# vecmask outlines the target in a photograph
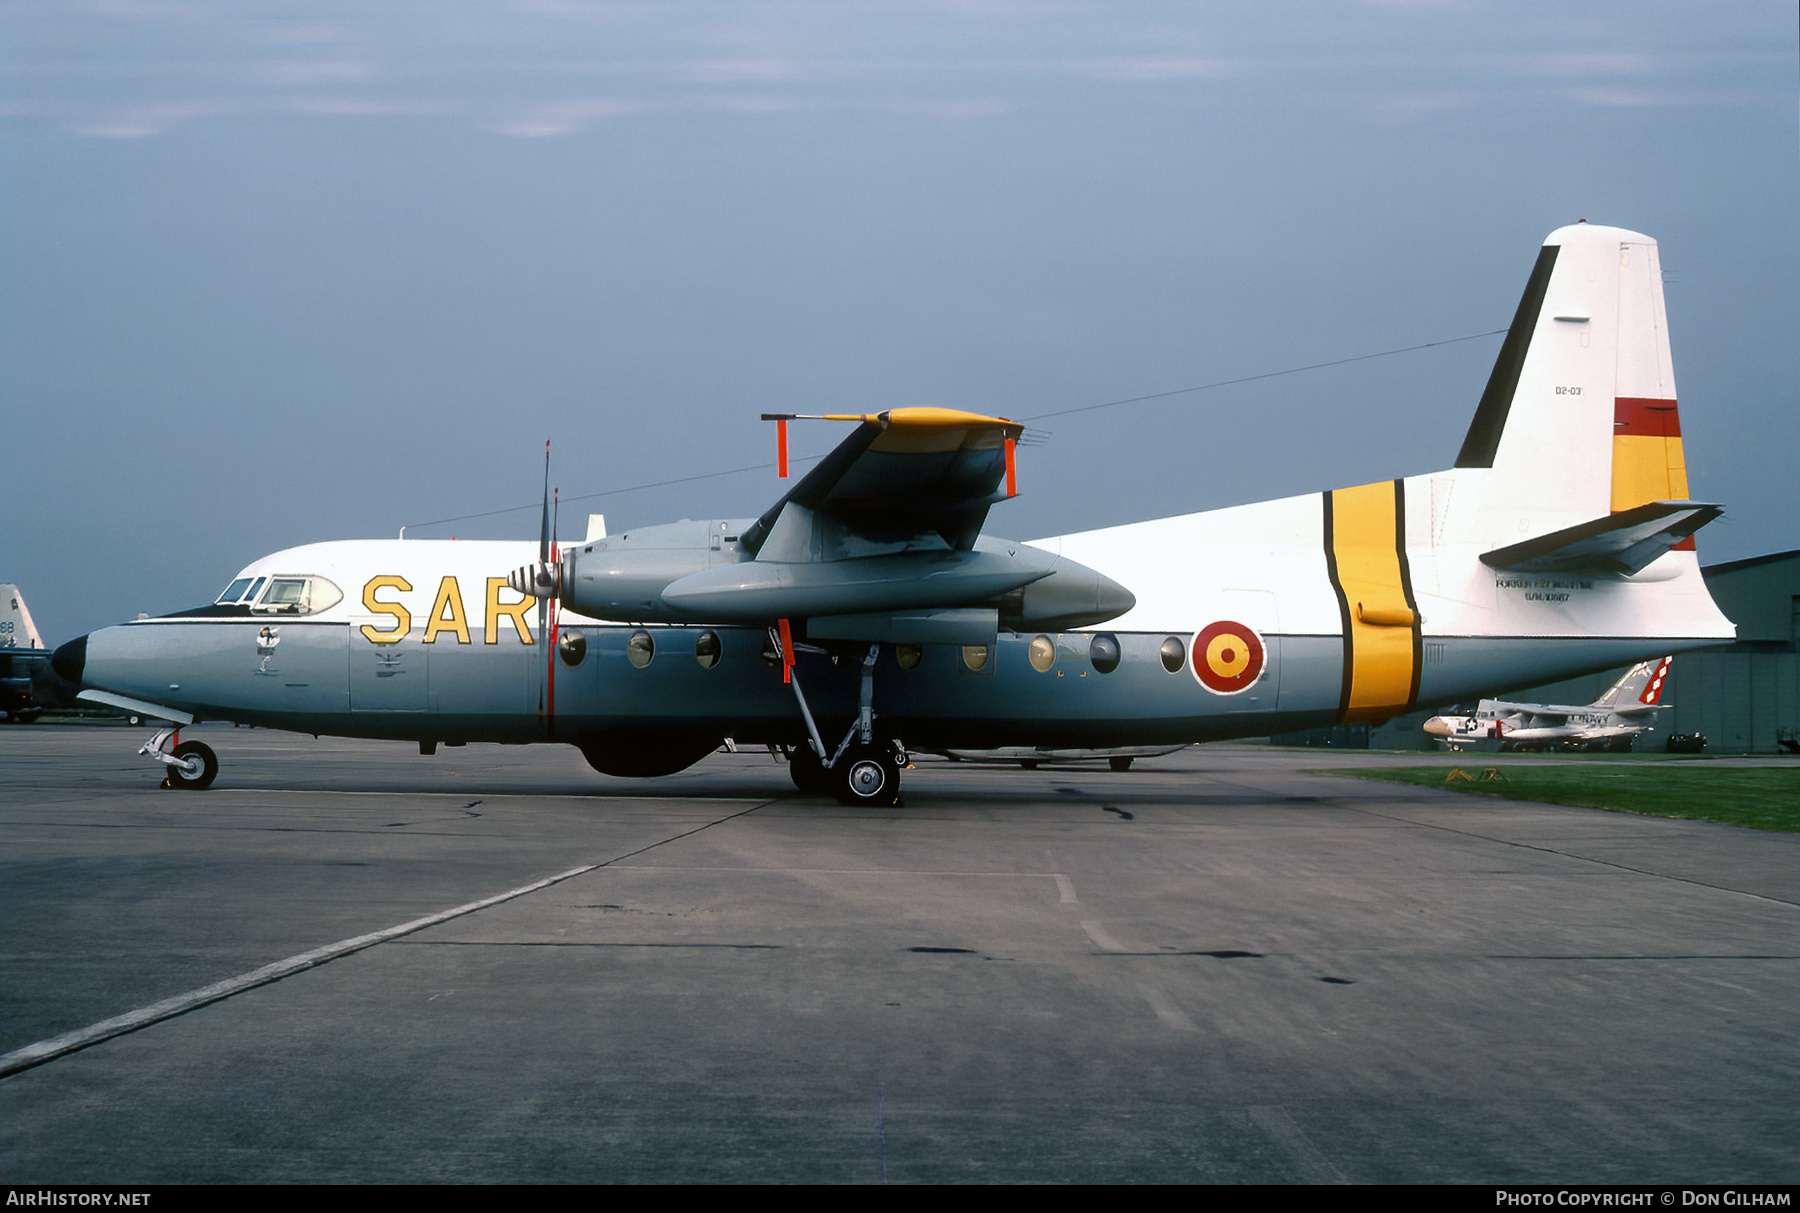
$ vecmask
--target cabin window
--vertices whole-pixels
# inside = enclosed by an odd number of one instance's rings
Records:
[[[1098,673],[1110,673],[1119,665],[1121,658],[1121,651],[1118,640],[1112,635],[1103,633],[1092,636],[1089,647],[1089,659],[1092,666]]]
[[[1038,635],[1028,645],[1028,660],[1032,667],[1039,672],[1048,672],[1054,665],[1056,656],[1055,645],[1048,635]]]
[[[559,654],[564,662],[571,667],[578,666],[584,658],[587,646],[585,635],[581,630],[574,628],[560,630],[557,646]]]
[[[302,609],[302,603],[305,597],[306,583],[304,578],[274,578],[267,590],[260,605],[266,609],[288,613],[299,613]]]
[[[696,660],[701,667],[709,669],[715,667],[720,661],[722,654],[722,646],[720,638],[717,633],[711,630],[703,630],[696,639],[695,652]]]
[[[923,646],[915,644],[896,644],[895,649],[896,660],[901,669],[910,671],[918,667],[922,659]]]
[[[261,614],[306,615],[326,610],[343,599],[341,591],[326,578],[315,576],[277,576],[269,579],[267,588],[252,608],[253,613]]]
[[[1179,673],[1184,666],[1186,655],[1186,647],[1181,638],[1170,636],[1161,644],[1159,652],[1163,666],[1169,673]]]
[[[985,645],[962,646],[961,655],[963,664],[970,672],[980,672],[986,669],[990,660],[990,647]]]
[[[627,658],[634,667],[643,668],[649,665],[654,655],[654,640],[648,632],[641,629],[632,633],[627,642],[626,651]]]

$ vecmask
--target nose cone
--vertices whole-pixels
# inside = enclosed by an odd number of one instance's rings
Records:
[[[1102,620],[1115,618],[1132,610],[1136,604],[1135,595],[1122,585],[1103,575],[1096,573],[1097,582],[1096,591],[1096,612],[1102,615]]]
[[[1436,737],[1446,737],[1451,735],[1452,730],[1447,718],[1440,716],[1429,718],[1422,727],[1428,735]]]
[[[80,687],[85,669],[87,653],[88,637],[83,635],[60,646],[53,652],[51,664],[56,674],[73,686]]]

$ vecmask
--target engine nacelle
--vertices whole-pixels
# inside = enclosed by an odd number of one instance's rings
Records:
[[[925,547],[838,559],[758,560],[738,540],[746,521],[682,522],[638,529],[568,549],[555,586],[564,606],[593,618],[649,622],[767,625],[778,619],[845,619],[861,639],[892,639],[920,624],[882,626],[878,617],[889,614],[952,620],[956,632],[969,626],[959,613],[997,610],[997,625],[1022,630],[1060,630],[1102,622],[1130,610],[1136,600],[1128,590],[1093,570],[1058,555],[1013,542],[983,537],[971,551]],[[520,572],[522,582],[547,583],[541,569]]]

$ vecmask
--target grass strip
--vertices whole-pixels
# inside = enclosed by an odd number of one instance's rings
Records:
[[[1708,766],[1678,769],[1658,764],[1638,768],[1630,764],[1501,765],[1499,781],[1483,780],[1480,761],[1461,766],[1397,767],[1322,770],[1315,773],[1402,783],[1477,795],[1714,822],[1772,831],[1800,833],[1800,769],[1781,767],[1756,768]],[[1464,770],[1473,780],[1447,779],[1452,769]]]

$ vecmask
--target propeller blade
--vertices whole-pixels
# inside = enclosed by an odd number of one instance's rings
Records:
[[[550,440],[546,440],[545,449],[545,463],[544,494],[540,536],[539,565],[547,565],[550,561],[551,539],[551,527]]]

